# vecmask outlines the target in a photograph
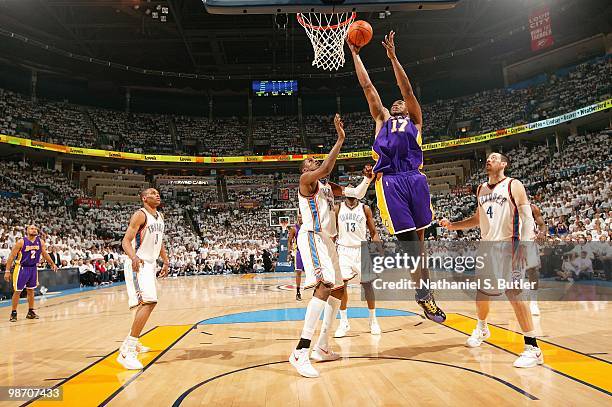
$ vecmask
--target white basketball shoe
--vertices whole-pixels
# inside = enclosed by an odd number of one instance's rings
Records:
[[[334,338],[341,338],[345,336],[350,330],[350,325],[348,321],[349,320],[341,320],[339,325],[334,334]]]
[[[136,347],[124,344],[121,346],[116,360],[120,364],[127,370],[139,370],[143,369],[143,365],[137,358],[137,354]]]
[[[526,344],[524,348],[524,352],[520,354],[513,364],[514,367],[521,368],[530,368],[535,367],[544,363],[543,354],[541,350],[537,347],[530,345]]]
[[[336,353],[328,347],[328,349],[326,350],[316,345],[311,354],[310,358],[313,360],[318,362],[339,360],[340,355]]]
[[[466,340],[466,345],[471,348],[478,347],[487,339],[491,336],[490,330],[488,328],[481,329],[477,326],[473,331],[470,337]]]
[[[290,356],[289,361],[301,376],[309,378],[314,378],[319,377],[319,373],[312,365],[310,361],[308,348],[298,349],[300,350],[295,349]]]

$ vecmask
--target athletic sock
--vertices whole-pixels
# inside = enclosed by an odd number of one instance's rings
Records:
[[[300,350],[306,348],[310,348],[311,341],[310,339],[300,338],[300,340],[296,348],[296,350]]]
[[[526,336],[525,334],[524,339],[524,341],[526,345],[530,345],[537,348],[538,347],[536,338],[532,336]]]
[[[536,347],[538,347],[536,339],[536,332],[532,330],[533,331],[523,332],[524,337],[524,341],[526,345],[530,345]]]
[[[375,308],[373,309],[369,309],[369,318],[370,322],[376,321],[376,310]]]
[[[318,348],[327,349],[328,347],[328,340],[331,332],[332,326],[338,312],[341,300],[331,296],[330,295],[325,306],[323,321],[317,344]]]
[[[340,315],[342,323],[343,322],[348,322],[348,311],[347,309],[341,310],[343,309],[339,310]]]
[[[316,297],[312,297],[310,300],[306,310],[305,319],[300,341],[296,349],[300,349],[310,346],[310,342],[315,331],[316,325],[319,319],[321,314],[325,308],[326,302]]]
[[[483,330],[483,331],[489,328],[488,327],[486,320],[487,319],[483,320],[478,319],[477,321],[477,325],[478,329]]]

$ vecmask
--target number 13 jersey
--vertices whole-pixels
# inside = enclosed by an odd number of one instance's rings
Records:
[[[365,211],[364,213],[363,203],[359,202],[356,207],[350,209],[345,202],[341,202],[338,214],[338,238],[337,243],[342,246],[349,247],[361,247],[361,242],[366,240],[366,231],[367,229]]]
[[[511,193],[512,178],[506,178],[496,184],[492,185],[486,182],[481,185],[478,189],[477,195],[479,210],[479,219],[482,241],[510,241],[519,238],[519,219],[518,210]]]

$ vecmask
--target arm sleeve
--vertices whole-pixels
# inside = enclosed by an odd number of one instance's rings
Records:
[[[361,199],[366,195],[371,180],[365,176],[362,181],[358,186],[354,188],[346,187],[344,189],[344,196],[347,197]]]
[[[535,227],[535,222],[532,213],[531,208],[529,204],[528,204],[518,206],[519,215],[521,222],[520,234],[520,238],[522,241],[528,239],[525,237],[533,235],[533,231]]]

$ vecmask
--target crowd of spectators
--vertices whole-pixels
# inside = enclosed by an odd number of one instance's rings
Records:
[[[300,127],[297,117],[273,116],[267,117],[256,117],[253,126],[253,146],[255,151],[261,151],[268,155],[277,154],[295,154],[306,153],[308,150],[303,146]]]
[[[195,151],[186,147],[194,142],[198,155],[211,156],[257,154],[287,154],[329,150],[336,138],[332,115],[305,115],[302,125],[296,117],[254,117],[250,129],[247,118],[230,117],[211,120],[203,117],[175,116],[156,114],[139,114],[46,101],[34,102],[19,94],[0,89],[0,131],[5,134],[26,136],[37,139],[87,147],[98,147],[143,153],[183,154]],[[422,105],[424,120],[423,136],[425,143],[486,132],[559,115],[609,98],[612,92],[612,57],[601,57],[576,66],[562,69],[527,87],[487,90],[453,99],[442,100]],[[370,148],[374,135],[374,124],[368,112],[343,114],[347,136],[343,151],[364,150]],[[172,122],[176,130],[175,141],[172,136]],[[248,144],[252,132],[252,145]]]

